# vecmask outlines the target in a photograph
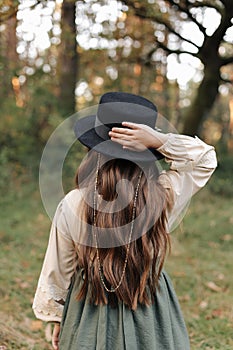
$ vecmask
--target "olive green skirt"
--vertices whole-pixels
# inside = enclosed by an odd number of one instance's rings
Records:
[[[88,293],[85,300],[77,301],[76,298],[82,282],[82,275],[80,270],[76,275],[70,288],[65,305],[61,324],[60,341],[60,345],[59,350],[164,350],[189,350],[190,348],[187,331],[177,298],[171,282],[167,274],[163,271],[160,278],[160,288],[155,297],[155,301],[150,307],[139,304],[136,311],[132,311],[122,303],[119,303],[117,308],[113,308],[109,305],[96,306],[90,303]]]

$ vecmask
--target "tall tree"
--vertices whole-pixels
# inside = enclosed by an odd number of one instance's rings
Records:
[[[16,17],[18,6],[18,1],[8,1],[0,5],[0,21],[3,25],[1,32],[0,49],[0,58],[1,62],[0,67],[0,76],[2,85],[1,90],[1,96],[5,98],[12,92],[12,78],[15,76],[16,70],[18,67],[18,56],[16,50],[17,41],[16,38],[16,27],[17,21]]]
[[[63,0],[61,12],[61,27],[62,31],[59,58],[59,92],[60,104],[62,112],[66,114],[66,115],[74,113],[76,108],[75,97],[75,90],[77,78],[78,57],[76,35],[76,26],[75,22],[76,16],[76,1],[72,0]]]
[[[167,43],[160,37],[155,37],[155,47],[147,54],[146,63],[151,62],[154,52],[159,48],[165,51],[167,55],[174,54],[179,55],[183,53],[189,54],[199,59],[203,65],[203,78],[196,92],[196,94],[185,116],[184,128],[183,131],[188,134],[198,134],[204,121],[211,109],[218,95],[220,82],[229,80],[221,75],[222,67],[229,65],[233,63],[233,50],[229,43],[225,40],[227,30],[232,26],[233,10],[233,0],[215,0],[211,1],[207,0],[200,1],[186,0],[171,0],[157,1],[150,4],[146,1],[140,1],[124,0],[123,2],[133,10],[135,15],[161,25],[172,38],[173,44],[169,39]],[[204,22],[205,12],[209,9],[215,10],[219,14],[220,18],[219,24],[212,35],[208,35],[208,31]],[[197,28],[203,39],[201,44],[196,40],[195,35],[191,36],[186,34],[183,29],[186,23],[191,24]]]

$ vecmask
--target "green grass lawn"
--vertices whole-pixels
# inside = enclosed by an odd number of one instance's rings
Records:
[[[172,253],[166,264],[166,268],[172,279],[180,301],[190,336],[192,349],[214,349],[228,350],[233,349],[233,284],[232,273],[233,251],[233,206],[232,199],[219,197],[211,194],[207,188],[193,198],[184,221],[172,234],[173,246]],[[32,300],[35,290],[48,238],[50,222],[43,208],[38,190],[33,191],[31,185],[24,184],[6,199],[2,198],[2,203],[0,209],[0,240],[1,244],[0,255],[0,349],[25,349],[42,350],[51,349],[49,338],[49,328],[43,323],[35,319],[31,307]]]

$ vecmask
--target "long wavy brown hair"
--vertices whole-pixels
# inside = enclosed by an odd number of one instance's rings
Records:
[[[78,245],[78,268],[83,268],[85,279],[76,298],[81,301],[86,295],[88,289],[90,290],[91,300],[95,305],[109,303],[114,308],[120,300],[133,310],[137,308],[138,302],[145,305],[150,305],[154,299],[154,294],[159,285],[159,279],[167,253],[170,249],[170,239],[166,229],[167,225],[167,211],[172,205],[172,196],[158,181],[158,171],[155,163],[139,165],[128,160],[120,159],[109,159],[105,156],[101,155],[103,165],[99,168],[98,181],[99,206],[96,216],[96,232],[98,237],[98,230],[105,228],[114,228],[115,234],[121,236],[121,229],[131,222],[135,190],[141,170],[144,169],[140,182],[136,208],[136,219],[140,218],[134,226],[132,239],[129,249],[128,261],[122,283],[114,293],[108,293],[104,288],[100,276],[95,245]],[[90,151],[78,170],[76,176],[76,185],[78,189],[85,189],[86,197],[82,202],[80,211],[84,221],[89,224],[88,228],[93,225],[93,203],[94,189],[98,154],[94,151]],[[115,287],[121,279],[126,254],[127,244],[110,247],[99,247],[99,259],[107,288]],[[123,208],[117,208],[117,196],[127,205]],[[101,202],[108,203],[108,212],[101,210]],[[87,228],[86,234],[91,235],[94,234]],[[129,230],[122,235],[129,235]],[[110,241],[112,237],[105,237]]]

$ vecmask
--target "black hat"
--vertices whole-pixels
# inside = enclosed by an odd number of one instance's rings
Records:
[[[108,92],[101,96],[96,115],[91,115],[77,120],[74,127],[75,134],[77,138],[81,143],[89,148],[113,158],[121,158],[141,162],[157,160],[164,157],[154,149],[149,149],[139,152],[123,149],[121,145],[111,140],[108,133],[114,127],[122,127],[122,122],[126,121],[135,123],[144,124],[154,128],[156,123],[157,115],[157,108],[152,102],[143,97],[129,93],[117,92]]]

